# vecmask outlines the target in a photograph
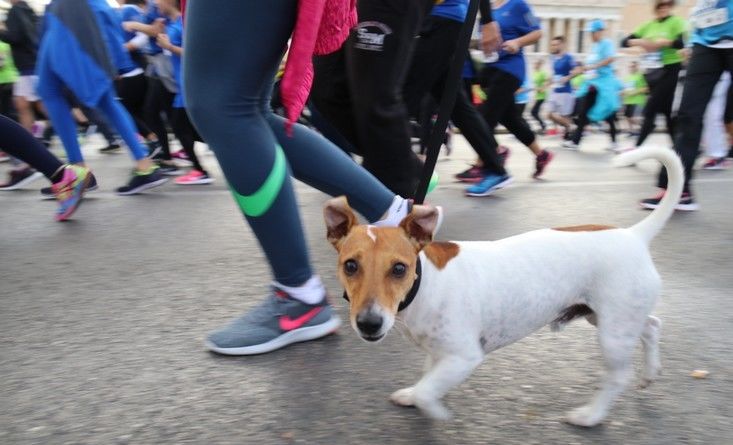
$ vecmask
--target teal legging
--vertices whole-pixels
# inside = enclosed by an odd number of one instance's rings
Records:
[[[285,135],[285,121],[272,113],[269,105],[273,81],[295,23],[297,0],[240,1],[222,0],[188,0],[185,22],[184,90],[188,113],[196,127],[215,153],[235,197],[265,252],[277,281],[287,286],[299,286],[312,276],[307,250],[290,175],[332,196],[346,195],[351,205],[370,221],[376,221],[387,211],[395,195],[334,145],[318,134],[300,125],[295,126],[292,136]]]

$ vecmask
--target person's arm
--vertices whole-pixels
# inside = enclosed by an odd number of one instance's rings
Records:
[[[520,49],[526,46],[531,45],[535,43],[541,39],[542,35],[542,30],[535,30],[518,38],[504,42],[501,48],[512,54],[518,53]]]
[[[502,41],[500,30],[497,23],[493,21],[492,9],[490,0],[479,0],[481,37],[481,48],[486,56],[500,49]]]
[[[514,11],[515,14],[521,14],[525,22],[518,29],[524,34],[520,37],[506,42],[505,41],[501,48],[511,54],[516,54],[524,47],[536,43],[542,36],[542,31],[539,25],[539,22],[533,13],[528,4],[522,2]]]
[[[129,21],[123,22],[122,26],[126,31],[133,32],[140,32],[150,37],[157,37],[159,34],[164,33],[165,27],[165,20],[161,18],[155,20],[152,24],[146,24],[138,22],[133,21]]]
[[[168,35],[164,33],[158,35],[156,43],[162,48],[171,52],[181,57],[183,53],[183,48],[172,44]]]
[[[129,51],[133,51],[138,50],[142,48],[147,45],[149,41],[149,37],[145,34],[141,32],[137,32],[135,36],[132,39],[125,43],[125,48]]]

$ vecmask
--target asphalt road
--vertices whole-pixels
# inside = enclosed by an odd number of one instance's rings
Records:
[[[583,320],[556,334],[546,329],[489,356],[468,382],[450,393],[445,401],[456,417],[446,424],[428,421],[415,410],[391,406],[388,394],[417,380],[423,361],[421,353],[396,330],[378,345],[365,344],[346,326],[336,335],[262,356],[234,358],[208,354],[201,341],[206,334],[257,303],[266,291],[270,273],[255,239],[245,226],[210,153],[202,156],[219,181],[199,188],[168,185],[139,197],[116,197],[111,191],[125,181],[131,165],[127,155],[100,155],[96,138],[85,149],[101,185],[69,223],[52,222],[53,203],[38,200],[39,181],[27,190],[0,194],[0,444],[527,444],[733,444],[733,356],[731,294],[733,263],[733,171],[699,172],[695,186],[701,211],[675,215],[651,248],[666,287],[656,313],[664,322],[661,344],[664,372],[649,389],[628,388],[603,426],[587,430],[561,423],[564,411],[588,401],[603,371],[593,328]],[[579,153],[559,151],[543,182],[530,180],[532,158],[514,139],[502,137],[514,149],[508,165],[517,183],[489,198],[468,199],[450,178],[471,160],[471,152],[458,136],[454,153],[437,164],[443,182],[428,199],[447,208],[443,239],[496,239],[538,228],[594,223],[628,226],[645,216],[635,202],[653,193],[654,163],[623,169],[611,169],[604,136],[595,135]],[[299,200],[315,269],[324,277],[340,314],[347,315],[335,277],[335,254],[326,239],[320,210],[326,196],[298,184]],[[695,379],[689,375],[696,368],[710,372],[707,379]],[[667,144],[665,137],[656,134],[654,141]],[[557,141],[542,139],[550,148]]]

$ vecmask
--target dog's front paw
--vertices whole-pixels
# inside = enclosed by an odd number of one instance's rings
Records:
[[[571,424],[584,427],[592,427],[597,425],[605,418],[605,411],[596,409],[591,405],[585,405],[569,411],[566,417],[566,421]]]
[[[391,394],[390,399],[395,405],[406,407],[411,407],[415,406],[414,393],[414,385],[413,387],[409,387],[398,390]]]
[[[450,420],[452,416],[451,412],[439,401],[432,401],[428,403],[424,402],[417,402],[417,407],[425,414],[433,420],[444,421]]]

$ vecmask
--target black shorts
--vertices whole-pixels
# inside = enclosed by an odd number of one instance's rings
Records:
[[[627,118],[632,118],[636,116],[636,113],[638,105],[634,104],[626,104],[625,107],[624,116]]]

